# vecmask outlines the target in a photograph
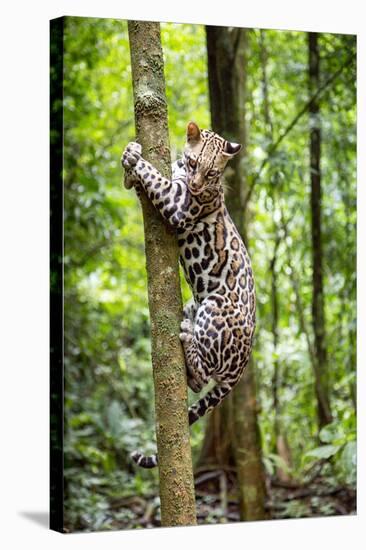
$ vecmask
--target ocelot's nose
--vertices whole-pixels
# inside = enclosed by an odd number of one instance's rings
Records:
[[[192,190],[197,192],[198,191],[202,188],[202,183],[203,183],[201,178],[194,178],[191,182],[191,184],[190,185]]]

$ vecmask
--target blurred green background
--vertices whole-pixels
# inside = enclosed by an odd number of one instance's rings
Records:
[[[135,193],[122,187],[121,153],[127,143],[135,138],[133,104],[127,23],[115,19],[65,18],[64,61],[64,190],[65,346],[65,520],[68,530],[90,530],[138,527],[132,507],[122,505],[130,497],[150,498],[158,493],[158,473],[134,468],[128,454],[135,449],[154,451],[154,409],[142,217]],[[254,352],[264,461],[269,477],[281,460],[273,451],[273,405],[272,390],[274,361],[279,360],[281,367],[279,395],[281,414],[291,452],[291,476],[300,480],[310,464],[327,456],[333,458],[326,473],[333,484],[355,487],[356,419],[354,398],[356,359],[356,133],[355,64],[346,67],[323,95],[321,105],[325,307],[333,421],[323,432],[322,447],[318,438],[313,374],[306,339],[299,321],[294,284],[297,280],[305,323],[311,327],[311,250],[309,184],[309,117],[301,117],[262,171],[252,196],[250,247],[257,288],[258,326]],[[163,24],[162,30],[172,161],[179,156],[184,145],[186,123],[193,119],[203,128],[210,128],[205,32],[204,25]],[[306,32],[264,30],[268,53],[267,68],[271,119],[275,141],[308,100]],[[247,125],[248,131],[247,169],[249,177],[256,174],[270,146],[263,110],[262,67],[259,30],[249,30]],[[276,266],[279,289],[279,345],[273,349],[270,267],[275,241],[273,221],[280,220],[279,202],[273,203],[272,187],[280,189],[281,202],[288,220],[288,236],[281,235]],[[356,48],[354,36],[322,34],[320,40],[324,82]],[[204,435],[205,419],[191,429],[193,459],[197,458]],[[311,515],[308,510],[294,507],[285,517]],[[182,278],[184,299],[189,299],[190,292]]]

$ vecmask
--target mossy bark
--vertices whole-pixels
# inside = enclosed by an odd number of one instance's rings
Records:
[[[195,501],[187,407],[187,388],[184,355],[179,339],[180,323],[182,319],[182,304],[178,264],[178,251],[176,235],[142,192],[141,200],[144,222],[146,261],[148,280],[148,294],[151,324],[152,358],[155,393],[156,421],[156,430],[159,466],[161,510],[161,520],[163,526],[196,524]],[[143,156],[149,161],[166,177],[171,177],[171,169],[163,59],[159,23],[129,21],[128,25],[135,108],[135,119],[137,138],[142,147]]]
[[[233,460],[237,469],[241,520],[257,520],[265,518],[265,482],[258,422],[254,363],[251,359],[242,378],[234,389],[231,395],[214,414],[227,417],[231,408],[231,416],[234,425],[232,430],[228,430],[225,424],[212,416],[207,429],[213,429],[215,425],[222,428],[221,438],[226,443],[220,447],[228,451],[225,458],[222,452],[219,460],[226,460],[229,465]],[[241,143],[245,154],[247,139],[245,121],[247,49],[247,33],[246,29],[206,26],[208,61],[209,85],[212,125],[214,130],[225,137]],[[247,246],[249,208],[245,201],[247,193],[247,184],[243,153],[232,160],[225,173],[227,188],[225,195],[227,208]],[[231,445],[228,439],[228,433],[232,436]],[[216,432],[216,441],[220,438]]]

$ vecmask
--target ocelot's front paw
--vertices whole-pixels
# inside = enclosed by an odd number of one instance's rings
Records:
[[[136,142],[130,142],[125,149],[122,155],[121,159],[121,163],[124,168],[128,170],[134,167],[141,158],[142,149],[140,144]]]
[[[193,334],[193,327],[192,322],[188,319],[184,319],[181,323],[181,329],[180,338],[181,342],[185,342],[188,343],[192,340]]]

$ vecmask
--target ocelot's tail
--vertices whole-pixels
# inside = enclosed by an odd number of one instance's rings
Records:
[[[156,467],[158,463],[158,459],[157,454],[156,454],[149,456],[145,456],[137,451],[135,451],[131,454],[131,458],[135,461],[138,466],[149,469],[150,468]]]
[[[240,376],[233,381],[225,382],[217,385],[202,398],[191,406],[188,411],[189,425],[193,425],[197,420],[222,402],[222,401],[232,389],[238,381]],[[150,456],[146,456],[136,451],[131,454],[131,458],[141,467],[146,468],[152,468],[158,465],[158,458],[156,454]]]

